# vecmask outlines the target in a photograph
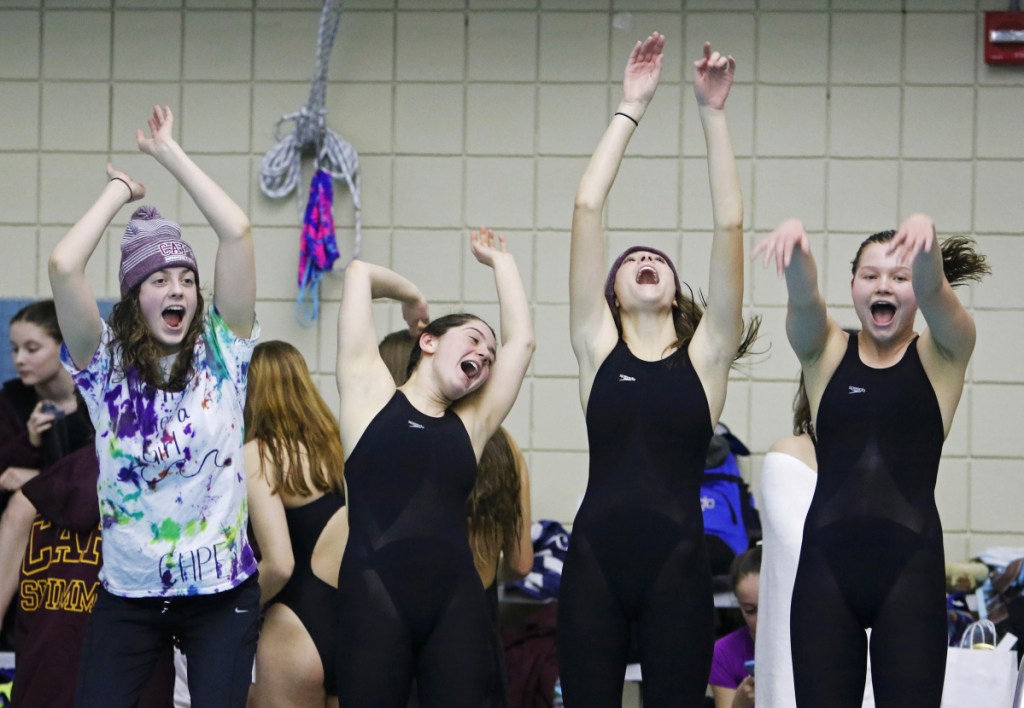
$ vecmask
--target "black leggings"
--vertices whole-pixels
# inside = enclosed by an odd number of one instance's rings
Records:
[[[134,705],[163,651],[177,638],[188,661],[188,679],[193,708],[244,708],[248,695],[258,634],[260,590],[254,575],[237,588],[218,594],[171,598],[126,598],[113,595],[101,588],[86,633],[75,703],[78,708],[128,708]]]
[[[818,530],[804,540],[792,600],[791,625],[792,652],[797,705],[801,708],[856,708],[862,705],[868,650],[865,628],[871,627],[870,652],[875,703],[878,708],[939,708],[941,701],[947,645],[944,582],[945,575],[941,541],[924,542],[920,536],[894,522],[876,518],[868,521],[847,520]]]
[[[635,626],[643,675],[642,693],[645,708],[696,708],[703,705],[713,652],[714,634],[713,596],[706,550],[702,538],[676,540],[674,546],[655,548],[667,538],[647,535],[648,547],[629,539],[619,523],[606,534],[590,534],[574,529],[559,591],[558,640],[559,673],[566,708],[620,708],[631,628]]]

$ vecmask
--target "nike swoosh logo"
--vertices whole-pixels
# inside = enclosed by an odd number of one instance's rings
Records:
[[[863,393],[867,390],[865,388],[854,386],[849,386],[849,394],[858,394]]]
[[[234,612],[239,614],[248,613],[248,610],[242,609],[236,607],[235,609],[234,607]]]
[[[634,382],[636,381],[635,377],[623,374],[619,374],[619,382]]]
[[[410,420],[408,422],[410,430],[411,429],[424,429],[423,425]]]

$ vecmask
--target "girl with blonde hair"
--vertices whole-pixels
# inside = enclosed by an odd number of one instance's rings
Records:
[[[287,342],[271,341],[256,346],[250,365],[248,394],[245,408],[246,442],[244,449],[250,511],[254,534],[262,554],[259,579],[262,603],[267,606],[257,652],[256,681],[253,693],[256,706],[337,706],[334,676],[334,647],[337,604],[335,599],[337,575],[347,536],[347,518],[344,507],[343,454],[337,421],[317,390],[301,352]]]

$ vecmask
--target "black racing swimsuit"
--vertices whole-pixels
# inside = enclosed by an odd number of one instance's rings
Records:
[[[477,461],[463,421],[450,409],[440,418],[429,417],[412,406],[400,390],[371,421],[346,463],[350,533],[339,576],[339,616],[336,663],[339,703],[346,708],[406,708],[414,677],[422,708],[477,708],[501,704],[500,681],[494,666],[494,631],[483,586],[475,569],[468,541],[466,503],[477,473]]]
[[[630,634],[637,632],[643,676],[644,705],[648,708],[702,705],[713,655],[713,599],[699,494],[707,448],[712,434],[708,401],[685,348],[658,362],[638,360],[621,339],[596,373],[587,409],[590,467],[587,491],[573,526],[559,594],[558,641],[559,666],[565,704],[569,708],[620,707]]]
[[[870,651],[874,694],[878,708],[936,707],[940,706],[946,653],[945,575],[942,531],[933,496],[945,431],[937,399],[920,361],[915,337],[898,363],[880,370],[861,363],[856,333],[851,335],[845,356],[828,383],[819,406],[816,423],[818,467],[817,484],[805,524],[801,554],[792,598],[791,633],[797,703],[802,708],[861,706],[868,648],[864,630],[871,627]]]
[[[280,603],[290,608],[300,620],[312,639],[323,664],[325,690],[328,695],[337,695],[334,677],[334,652],[337,605],[335,589],[314,574],[311,566],[313,552],[327,523],[345,503],[344,496],[336,493],[328,493],[313,501],[298,507],[286,508],[285,513],[295,563],[293,572],[288,582],[273,599],[272,603]]]

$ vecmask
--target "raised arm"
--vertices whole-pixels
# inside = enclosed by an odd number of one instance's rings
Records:
[[[664,37],[656,32],[643,41],[635,44],[627,63],[623,85],[623,98],[595,151],[582,177],[575,197],[572,227],[570,259],[570,335],[581,369],[581,376],[592,377],[596,353],[599,349],[610,351],[617,336],[614,323],[604,298],[604,281],[607,269],[603,227],[603,214],[607,197],[618,171],[627,146],[657,88],[661,71]]]
[[[152,156],[173,175],[189,194],[216,234],[219,242],[216,259],[214,289],[214,302],[225,322],[234,334],[241,337],[250,337],[255,319],[255,304],[256,282],[253,241],[250,221],[238,204],[191,159],[172,137],[173,115],[168,106],[154,106],[152,117],[147,121],[150,133],[147,138],[142,130],[137,131],[137,142],[141,151]]]
[[[86,267],[110,222],[124,204],[145,197],[145,188],[126,174],[116,170],[108,162],[107,169],[108,181],[96,201],[57,244],[51,253],[48,264],[48,271],[59,323],[65,344],[74,364],[81,369],[88,364],[99,346],[102,329],[100,315],[94,294],[86,276]]]
[[[742,314],[744,278],[743,265],[743,205],[738,172],[726,121],[725,106],[735,75],[735,59],[712,51],[710,43],[705,42],[703,56],[694,63],[694,89],[706,143],[714,228],[710,262],[708,307],[694,336],[691,350],[695,366],[712,375],[721,385],[724,404],[724,384],[740,343],[743,329]]]
[[[929,327],[921,339],[923,344],[933,346],[938,355],[955,366],[965,369],[973,351],[976,339],[976,331],[973,319],[954,292],[944,273],[942,255],[932,219],[924,214],[914,214],[903,223],[890,242],[888,253],[897,255],[900,262],[911,264],[913,289],[919,307]]]
[[[403,316],[415,338],[429,321],[428,306],[425,298],[413,282],[386,268],[357,260],[346,267],[343,293],[338,322],[338,346],[336,366],[336,378],[341,400],[341,427],[344,449],[350,453],[373,416],[394,392],[395,383],[379,354],[371,302],[376,298],[391,298],[402,303]]]
[[[751,259],[760,257],[766,268],[773,259],[779,276],[784,275],[788,293],[788,301],[786,327],[790,343],[805,370],[817,362],[825,350],[830,338],[841,333],[841,329],[828,315],[824,299],[819,289],[815,260],[810,252],[808,237],[802,223],[797,219],[789,219],[758,243],[752,252]],[[812,383],[808,380],[809,394]]]
[[[467,425],[478,460],[487,441],[496,431],[514,404],[533,355],[535,346],[533,326],[527,296],[515,260],[508,250],[503,236],[495,237],[494,231],[482,227],[480,231],[471,233],[471,251],[479,262],[492,268],[499,303],[501,347],[492,366],[490,377],[478,395],[470,396],[456,404],[457,411]]]

